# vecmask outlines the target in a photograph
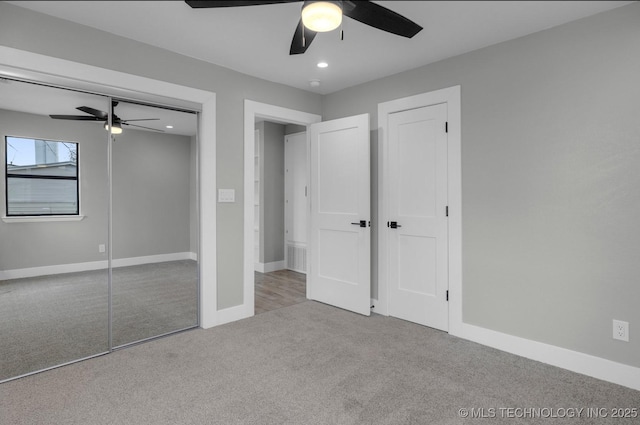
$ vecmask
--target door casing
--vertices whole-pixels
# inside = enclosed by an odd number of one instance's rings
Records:
[[[246,99],[244,107],[244,227],[243,278],[243,304],[227,310],[222,319],[227,322],[253,316],[255,312],[254,263],[254,198],[254,180],[255,122],[256,118],[262,118],[269,121],[309,126],[314,123],[321,122],[322,116],[258,102]],[[309,132],[307,128],[307,152],[309,152]]]

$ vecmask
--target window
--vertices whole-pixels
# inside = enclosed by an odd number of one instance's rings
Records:
[[[79,215],[78,154],[78,143],[14,137],[7,136],[5,140],[6,168],[6,216],[15,216]]]

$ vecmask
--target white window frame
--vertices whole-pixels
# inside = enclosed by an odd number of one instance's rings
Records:
[[[84,217],[81,212],[81,183],[79,154],[79,150],[80,143],[76,141],[57,140],[48,138],[8,135],[4,135],[5,157],[5,161],[3,173],[5,184],[4,203],[5,213],[2,218],[3,221],[8,223],[13,222],[36,222],[59,221],[81,221]],[[9,175],[7,166],[9,138],[29,140],[40,140],[48,142],[76,144],[76,176],[74,180],[76,181],[77,207],[77,212],[69,214],[37,214],[9,215],[9,196],[8,183]],[[45,175],[43,179],[47,178]]]

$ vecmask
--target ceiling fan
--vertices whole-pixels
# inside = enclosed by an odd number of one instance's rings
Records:
[[[81,106],[76,108],[78,110],[86,113],[90,115],[49,115],[51,118],[56,119],[80,121],[104,121],[104,129],[108,130],[108,113],[86,106]],[[118,134],[122,133],[122,126],[131,126],[159,132],[165,132],[162,130],[156,129],[135,124],[131,124],[128,122],[137,121],[144,121],[159,120],[159,118],[139,119],[134,119],[124,120],[113,113],[112,124],[112,134]],[[112,101],[112,111],[118,105],[118,101]]]
[[[306,51],[318,32],[330,31],[340,26],[343,14],[360,22],[381,30],[408,38],[411,38],[423,29],[421,26],[391,10],[370,1],[361,0],[345,1],[304,1],[300,20],[294,34],[290,49],[290,55],[301,54]],[[191,8],[213,8],[263,5],[298,2],[301,0],[250,1],[212,1],[184,0]]]

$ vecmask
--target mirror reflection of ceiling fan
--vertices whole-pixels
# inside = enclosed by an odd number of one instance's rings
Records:
[[[76,108],[78,110],[90,115],[49,115],[51,118],[56,119],[80,121],[103,121],[105,130],[109,130],[108,119],[108,113],[86,106],[81,106]],[[122,126],[130,126],[160,132],[165,132],[162,130],[129,123],[136,121],[150,121],[159,120],[159,118],[137,119],[130,119],[124,120],[113,113],[112,124],[112,134],[122,134]],[[118,105],[118,101],[112,101],[112,111]]]
[[[411,38],[424,28],[399,14],[372,2],[363,0],[345,1],[304,1],[301,13],[301,18],[295,31],[290,49],[290,55],[301,54],[306,51],[318,32],[326,32],[338,28],[341,24],[343,15],[375,28],[407,38]],[[192,8],[211,8],[264,5],[298,2],[301,0],[252,1],[212,1],[184,0]]]

